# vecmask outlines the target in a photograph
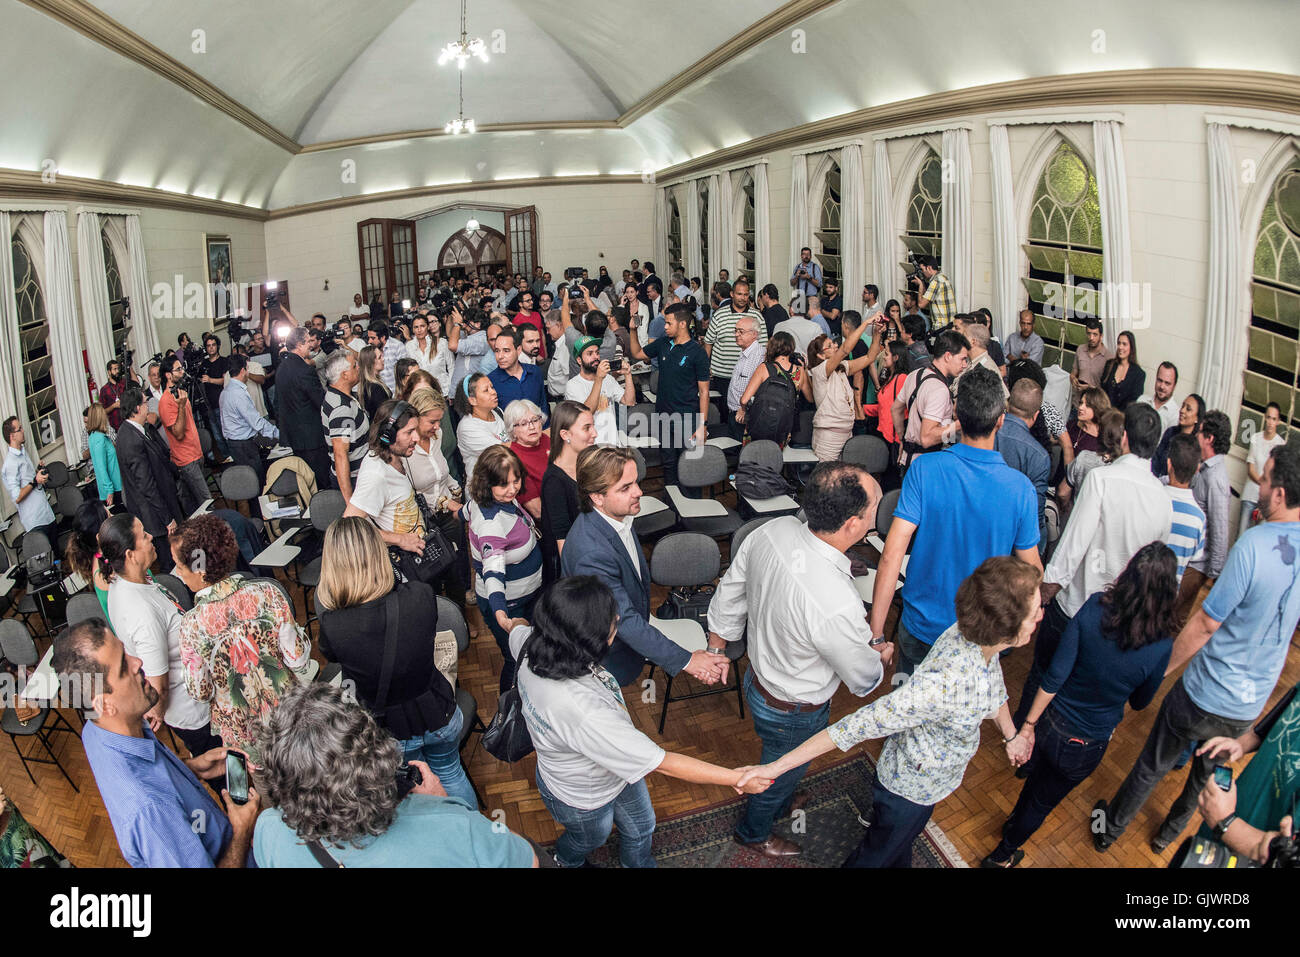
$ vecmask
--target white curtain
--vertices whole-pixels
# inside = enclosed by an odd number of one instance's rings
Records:
[[[790,222],[789,257],[784,267],[786,277],[793,274],[795,264],[800,261],[801,248],[809,243],[808,180],[807,156],[803,154],[795,154],[792,158],[792,170],[790,204]],[[787,289],[789,281],[777,285],[783,290]]]
[[[866,275],[869,267],[866,236],[867,228],[867,198],[861,145],[854,143],[843,146],[840,157],[841,177],[841,270],[843,274],[839,278],[844,308],[858,309],[861,302],[861,288],[867,281]]]
[[[753,167],[755,215],[755,293],[765,285],[774,281],[772,277],[770,235],[770,202],[766,161],[760,161]]]
[[[652,244],[653,261],[661,275],[670,275],[671,265],[668,261],[668,207],[667,188],[659,188],[655,190],[654,207],[654,234]]]
[[[83,324],[91,371],[97,379],[103,376],[106,365],[113,353],[110,305],[108,297],[103,242],[99,215],[94,212],[81,212],[78,216],[78,257]]]
[[[85,366],[83,361],[80,328],[76,307],[75,279],[72,268],[66,211],[45,211],[44,218],[45,262],[45,287],[43,291],[50,328],[49,352],[51,356],[53,377],[59,399],[57,405],[68,461],[76,461],[84,433],[81,411],[87,403],[88,396]]]
[[[682,228],[685,234],[683,244],[686,262],[687,278],[694,276],[701,279],[702,288],[707,290],[710,286],[708,277],[703,275],[703,251],[700,244],[699,181],[693,180],[679,187],[679,209],[681,213]]]
[[[1020,259],[1008,134],[1006,124],[990,125],[993,237],[993,271],[992,306],[995,334],[1003,340],[1017,330],[1019,305],[1024,298],[1020,291],[1019,275]]]
[[[1130,235],[1125,166],[1120,123],[1109,120],[1093,122],[1095,162],[1099,196],[1104,253],[1103,262],[1103,289],[1098,301],[1104,324],[1105,340],[1113,350],[1118,331],[1133,327],[1133,309],[1139,305],[1138,297],[1132,295],[1132,273]]]
[[[890,168],[887,141],[878,139],[874,145],[872,196],[873,258],[873,274],[869,280],[879,287],[881,304],[894,296],[894,291],[898,284],[896,256],[896,242]],[[851,292],[846,285],[846,292]]]
[[[707,255],[708,267],[713,273],[712,277],[702,277],[703,285],[709,288],[718,275],[719,268],[733,268],[730,262],[723,262],[721,253],[723,224],[729,221],[730,213],[720,205],[720,176],[713,174],[703,181],[707,185],[708,193],[707,224]]]
[[[0,210],[0,239],[2,243],[0,250],[0,417],[5,418],[18,413],[18,402],[19,391],[14,376],[21,363],[21,355],[17,335],[18,322],[12,249],[13,227],[9,211]]]
[[[738,262],[737,241],[741,225],[736,222],[733,198],[733,173],[725,170],[711,178],[717,185],[711,189],[711,211],[716,205],[718,226],[716,243],[714,230],[710,226],[710,241],[717,252],[717,258],[713,260],[715,274],[719,268],[726,268],[734,281],[743,266]]]
[[[129,282],[124,282],[125,290],[131,301],[132,342],[135,355],[142,360],[159,352],[156,324],[151,307],[151,299],[145,251],[138,214],[132,213],[125,217],[128,251],[130,259],[130,271]]]
[[[1235,394],[1243,362],[1237,359],[1243,348],[1246,324],[1242,312],[1239,219],[1240,215],[1236,168],[1228,126],[1212,122],[1208,127],[1210,210],[1210,238],[1205,325],[1200,363],[1199,392],[1211,408],[1227,408]]]
[[[974,242],[971,203],[972,168],[969,144],[969,130],[963,128],[944,130],[942,142],[942,194],[943,270],[952,283],[957,311],[970,311],[973,294],[973,248]]]

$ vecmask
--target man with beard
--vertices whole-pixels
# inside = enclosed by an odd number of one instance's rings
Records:
[[[140,658],[128,655],[122,643],[100,618],[93,618],[68,628],[54,641],[54,671],[81,685],[85,702],[99,713],[82,731],[83,746],[124,858],[133,867],[245,867],[261,802],[251,786],[247,803],[237,805],[223,788],[224,813],[201,782],[223,777],[227,748],[217,747],[183,761],[159,741],[143,718],[158,702],[158,692],[145,677]]]
[[[107,364],[108,380],[100,390],[99,401],[107,413],[111,427],[116,431],[120,429],[124,418],[121,408],[121,398],[130,383],[124,373],[122,363],[116,359],[112,359]]]
[[[591,337],[583,337],[575,344],[573,352],[579,366],[579,374],[566,383],[565,398],[582,403],[592,412],[597,432],[597,445],[620,445],[617,422],[614,406],[617,402],[629,407],[635,404],[635,393],[632,375],[625,376],[625,384],[620,386],[611,372],[609,361],[601,359],[599,353],[599,341]]]

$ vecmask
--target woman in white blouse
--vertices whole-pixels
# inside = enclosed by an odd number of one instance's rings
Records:
[[[407,474],[416,493],[424,496],[426,503],[433,511],[439,527],[448,540],[457,550],[458,561],[456,567],[459,581],[444,580],[454,600],[463,600],[469,569],[468,552],[465,537],[462,490],[452,476],[441,446],[441,431],[447,408],[445,398],[430,387],[415,389],[407,399],[418,418],[416,445],[406,463]]]
[[[457,442],[464,466],[465,483],[468,487],[472,480],[474,466],[482,452],[496,444],[510,444],[510,433],[498,408],[498,395],[488,375],[483,373],[474,373],[463,380],[455,398],[456,406],[462,417],[457,427]]]
[[[556,862],[563,867],[583,867],[588,854],[605,844],[614,823],[619,828],[619,855],[623,867],[655,867],[651,849],[655,817],[644,777],[654,771],[691,782],[741,789],[739,781],[747,768],[730,770],[678,753],[667,752],[634,726],[618,683],[599,663],[617,634],[617,605],[611,589],[594,576],[574,576],[560,580],[543,592],[533,610],[533,626],[516,626],[509,635],[510,648],[518,661],[517,682],[525,720],[537,753],[537,787],[548,809],[565,830],[555,845]],[[772,783],[767,778],[749,773],[745,793],[759,793]]]
[[[852,433],[855,419],[855,407],[852,377],[875,361],[883,348],[883,322],[871,325],[861,321],[840,346],[824,334],[816,337],[808,348],[808,374],[800,385],[806,397],[815,403],[812,448],[819,461],[837,461]],[[850,357],[863,332],[877,326],[876,343],[867,355],[854,359]]]
[[[412,322],[412,338],[406,342],[406,349],[409,356],[417,361],[420,368],[434,376],[445,394],[449,393],[455,356],[446,339],[440,337],[440,322],[437,318],[417,315]]]

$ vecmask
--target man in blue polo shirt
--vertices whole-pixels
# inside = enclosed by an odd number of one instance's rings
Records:
[[[1191,659],[1184,673],[1167,694],[1138,761],[1111,801],[1099,801],[1106,830],[1093,836],[1098,851],[1107,850],[1133,820],[1153,790],[1192,742],[1242,735],[1261,714],[1281,674],[1300,615],[1300,461],[1300,453],[1283,445],[1272,449],[1260,482],[1258,506],[1264,521],[1242,534],[1233,547],[1213,589],[1177,637],[1165,675],[1173,674]],[[1158,854],[1175,841],[1189,820],[1217,761],[1209,752],[1190,761],[1186,783],[1150,844]]]
[[[81,739],[124,858],[133,867],[244,867],[249,860],[252,837],[260,807],[257,792],[250,787],[248,803],[234,804],[227,790],[221,793],[226,806],[224,813],[198,778],[213,779],[224,775],[226,748],[217,748],[183,761],[158,741],[143,717],[158,701],[158,693],[144,676],[141,660],[128,655],[122,643],[100,618],[92,618],[68,629],[54,641],[53,667],[57,673],[81,684],[82,700],[90,702],[100,716],[85,725]]]
[[[962,433],[960,442],[943,451],[918,456],[908,469],[878,567],[869,622],[872,634],[884,634],[886,619],[909,543],[915,534],[916,543],[902,592],[903,610],[897,633],[899,673],[910,674],[925,657],[934,641],[956,621],[955,596],[959,585],[987,558],[1009,553],[1040,569],[1037,497],[1029,478],[1009,467],[994,447],[1005,409],[1003,386],[997,373],[977,365],[960,377],[955,409]]]
[[[532,401],[541,411],[544,424],[549,416],[549,406],[546,396],[543,376],[540,369],[534,364],[526,364],[520,361],[521,330],[511,324],[502,327],[493,342],[493,350],[497,365],[488,375],[498,395],[498,404],[503,411],[515,399],[526,399]]]

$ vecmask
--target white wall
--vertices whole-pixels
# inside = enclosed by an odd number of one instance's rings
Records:
[[[640,183],[576,186],[558,185],[477,191],[437,196],[436,206],[454,203],[537,207],[539,263],[558,277],[566,266],[586,266],[594,275],[600,265],[606,265],[614,275],[634,257],[644,260],[652,251],[653,186]],[[432,207],[429,197],[376,202],[270,220],[266,225],[266,264],[277,279],[289,281],[294,313],[301,318],[319,310],[334,319],[346,311],[360,286],[356,223],[375,217],[411,218]]]

